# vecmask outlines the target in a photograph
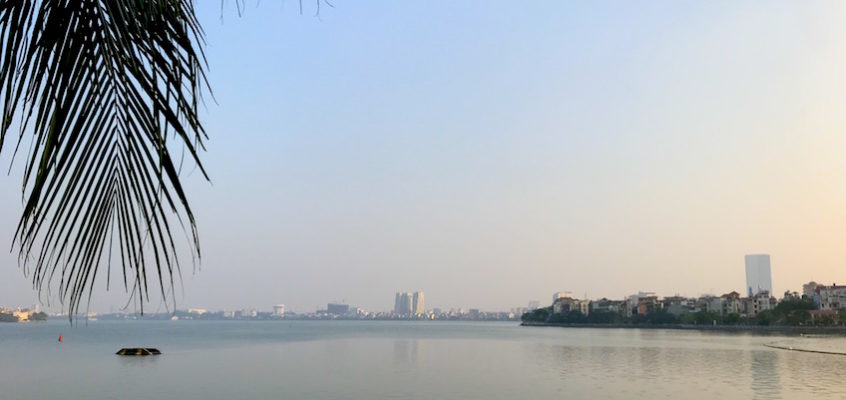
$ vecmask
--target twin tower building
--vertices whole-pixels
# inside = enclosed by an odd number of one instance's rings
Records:
[[[770,255],[766,254],[759,254],[755,255],[745,255],[746,284],[747,288],[747,296],[751,297],[761,292],[767,291],[772,297],[772,281],[771,274]]]
[[[397,315],[419,315],[424,314],[425,310],[424,305],[424,292],[412,292],[414,293],[406,292],[402,293],[398,292],[395,296],[395,302],[394,313]]]

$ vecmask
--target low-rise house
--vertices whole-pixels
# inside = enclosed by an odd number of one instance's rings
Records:
[[[802,294],[805,298],[813,300],[818,308],[820,307],[820,303],[819,288],[824,287],[824,285],[812,281],[808,283],[803,285],[803,290]]]
[[[629,295],[625,300],[624,313],[624,317],[630,318],[634,315],[637,315],[637,311],[639,299],[638,295]]]
[[[743,317],[755,318],[756,313],[755,300],[751,297],[743,297],[739,299],[740,310],[739,314]]]
[[[582,314],[586,316],[590,314],[590,301],[586,299],[582,300],[576,300],[574,306],[574,311],[578,311]]]
[[[740,303],[739,314],[746,317],[753,318],[757,316],[760,312],[772,309],[776,306],[777,300],[770,296],[769,292],[765,291],[762,291],[751,297],[744,297],[739,299]]]
[[[756,315],[761,312],[769,310],[775,307],[776,303],[776,299],[771,297],[769,292],[765,291],[761,291],[753,296],[753,314]]]
[[[709,295],[702,295],[697,301],[697,311],[717,313],[718,314],[722,313],[723,309],[722,304],[722,298],[717,296]]]
[[[638,294],[631,295],[626,298],[626,307],[624,316],[627,318],[630,318],[634,315],[639,315],[639,306],[642,299],[653,297],[657,299],[657,295],[653,292],[647,292],[639,291]]]
[[[657,296],[647,296],[639,299],[637,306],[637,314],[642,316],[654,313],[659,311],[663,309],[663,304],[658,300]]]
[[[559,297],[553,304],[553,312],[557,314],[565,314],[575,310],[577,305],[578,300],[576,300],[570,297]]]
[[[840,286],[833,284],[830,286],[825,286],[821,285],[817,286],[820,301],[819,306],[820,309],[829,310],[836,310],[842,308],[846,308],[846,286]]]
[[[29,319],[33,312],[31,310],[27,309],[17,309],[12,314],[21,322],[30,320]]]
[[[726,294],[721,295],[721,301],[722,307],[721,314],[725,315],[732,314],[741,314],[741,308],[740,295],[737,291],[733,291]]]
[[[695,312],[695,299],[692,299],[681,296],[671,296],[663,298],[663,309],[670,314],[677,316],[684,314]]]
[[[603,298],[598,300],[590,302],[590,308],[591,312],[620,312],[623,306],[624,302],[614,300],[610,300],[606,298]]]
[[[839,315],[838,310],[830,309],[821,309],[819,310],[811,310],[809,311],[811,322],[814,323],[826,320],[827,319],[833,323],[837,323],[839,320]]]

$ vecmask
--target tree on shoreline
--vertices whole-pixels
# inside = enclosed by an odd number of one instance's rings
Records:
[[[748,317],[733,313],[724,314],[702,310],[674,315],[662,310],[644,315],[635,315],[626,319],[620,312],[598,311],[591,312],[586,316],[577,311],[573,311],[565,313],[554,313],[552,307],[542,308],[523,314],[521,318],[523,322],[534,322],[556,324],[582,324],[605,325],[611,324],[642,325],[698,325],[702,326],[713,325],[727,326],[746,325],[773,326],[793,327],[798,326],[832,326],[843,325],[846,320],[846,309],[840,309],[837,313],[839,318],[828,316],[822,317],[817,320],[811,319],[811,311],[816,310],[817,306],[812,300],[804,298],[784,300],[780,302],[772,309],[762,311],[753,317]]]

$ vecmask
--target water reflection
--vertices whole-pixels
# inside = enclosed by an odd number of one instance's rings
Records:
[[[750,351],[751,388],[753,393],[753,399],[781,399],[781,386],[779,376],[779,362],[780,352],[769,350],[763,350],[759,351]]]
[[[671,397],[692,398],[732,398],[783,399],[785,383],[781,379],[781,371],[786,368],[782,354],[743,337],[657,332],[646,334],[596,336],[582,339],[577,335],[561,335],[559,343],[541,342],[524,345],[525,356],[539,362],[555,374],[561,385],[578,393],[605,392],[614,387],[614,394],[605,398],[646,398],[657,392]],[[807,392],[812,386],[799,387],[792,385],[790,389]],[[629,339],[640,345],[632,346]]]
[[[122,368],[147,368],[155,366],[161,356],[123,356],[115,355],[114,357]]]
[[[394,355],[393,359],[395,365],[416,365],[418,361],[418,340],[398,339],[393,342]]]
[[[790,338],[680,331],[649,331],[598,329],[531,329],[504,325],[375,323],[349,321],[336,324],[306,322],[286,324],[282,330],[278,324],[104,324],[75,332],[77,338],[59,348],[33,341],[0,324],[0,360],[0,397],[4,400],[26,400],[34,398],[74,398],[139,400],[150,398],[178,398],[187,400],[213,398],[454,399],[657,399],[747,400],[752,399],[845,399],[846,390],[841,373],[846,357],[767,349],[763,344]],[[112,353],[128,342],[154,341],[166,354],[159,357],[123,358]],[[50,325],[33,326],[30,333],[52,343],[55,336]],[[802,344],[846,348],[844,337]],[[125,391],[121,383],[146,385],[144,391]],[[97,375],[97,381],[115,384],[91,384],[90,377]]]

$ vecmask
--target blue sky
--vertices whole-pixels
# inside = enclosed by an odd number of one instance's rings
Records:
[[[202,271],[186,274],[178,305],[214,308],[259,307],[285,302],[294,311],[310,311],[330,301],[344,301],[371,309],[390,309],[395,291],[424,290],[428,306],[508,309],[565,289],[592,297],[618,297],[641,290],[694,295],[743,289],[743,254],[772,253],[774,290],[798,289],[806,280],[841,281],[846,233],[846,122],[842,112],[846,98],[844,5],[837,2],[648,2],[335,2],[315,19],[311,3],[299,16],[296,2],[249,4],[240,18],[229,3],[222,13],[218,2],[198,2],[198,13],[208,35],[209,75],[217,102],[208,102],[203,120],[211,138],[203,159],[213,181],[208,185],[197,173],[186,174],[204,248]],[[0,183],[0,243],[9,243],[20,211],[20,163]],[[35,299],[13,256],[0,256],[0,304],[27,304]],[[126,294],[114,289],[94,299],[98,310],[120,305]],[[8,166],[8,151],[0,159]]]

